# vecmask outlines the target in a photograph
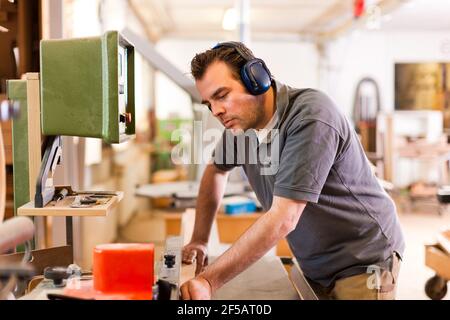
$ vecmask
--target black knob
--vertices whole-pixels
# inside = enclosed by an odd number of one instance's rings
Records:
[[[119,115],[119,122],[122,123],[128,124],[132,122],[132,114],[130,113],[123,113]]]
[[[164,255],[165,262],[164,263],[167,267],[168,268],[173,268],[174,264],[175,266],[175,262],[176,256],[174,255]]]
[[[161,280],[161,279],[157,281],[157,292],[155,301],[156,300],[170,300],[171,296],[172,288],[176,287],[171,283],[165,280]]]
[[[67,268],[61,267],[48,267],[44,269],[44,277],[47,279],[53,280],[53,282],[56,287],[60,287],[64,285],[63,280],[64,280],[70,277],[71,273],[68,272]]]

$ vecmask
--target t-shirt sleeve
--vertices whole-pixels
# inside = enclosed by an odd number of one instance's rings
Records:
[[[339,134],[335,129],[323,122],[316,120],[301,120],[292,124],[288,130],[286,141],[280,155],[279,167],[275,178],[274,195],[291,199],[317,203],[323,187],[337,156],[340,142],[340,138]]]
[[[229,130],[225,130],[223,134],[218,142],[215,147],[212,153],[211,161],[219,170],[226,171],[230,171],[236,167],[240,166],[237,160],[237,146],[236,139],[233,135]]]

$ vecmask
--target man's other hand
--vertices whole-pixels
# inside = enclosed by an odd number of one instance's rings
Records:
[[[192,264],[196,260],[196,266],[195,275],[197,276],[208,264],[207,243],[201,242],[191,242],[183,247],[182,254],[182,262],[188,264]]]
[[[181,293],[181,300],[210,300],[212,295],[212,291],[211,286],[207,280],[201,276],[197,276],[197,277],[186,282],[182,285],[180,289]]]

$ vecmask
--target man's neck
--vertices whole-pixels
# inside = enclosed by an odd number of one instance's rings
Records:
[[[269,90],[263,95],[263,99],[262,102],[264,110],[264,118],[260,125],[255,129],[259,130],[265,128],[270,121],[274,115],[276,111],[276,94],[273,86],[271,86]]]

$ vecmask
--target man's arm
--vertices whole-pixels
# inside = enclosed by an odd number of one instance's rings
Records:
[[[220,202],[223,196],[229,172],[226,172],[219,169],[213,164],[208,164],[201,181],[197,202],[193,234],[190,243],[183,248],[183,262],[190,264],[195,260],[197,264],[196,273],[197,274],[202,270],[207,258],[206,249],[210,234],[212,225],[219,207]]]
[[[186,299],[195,299],[210,298],[211,293],[243,271],[259,259],[292,231],[294,230],[306,205],[306,202],[293,200],[275,196],[270,210],[262,216],[236,241],[234,245],[201,273],[197,277],[183,285],[181,289],[182,297]]]

